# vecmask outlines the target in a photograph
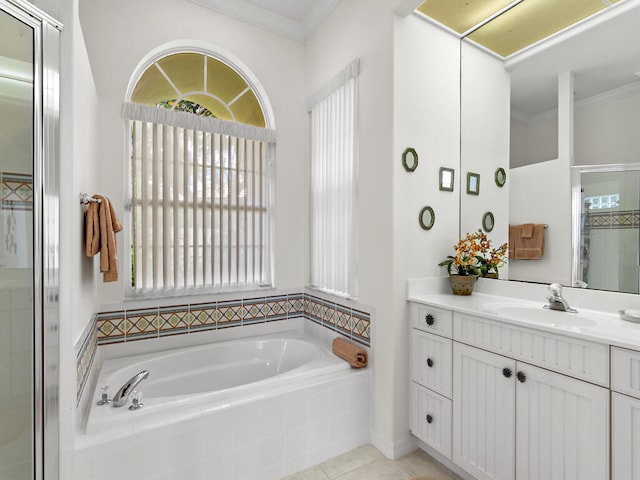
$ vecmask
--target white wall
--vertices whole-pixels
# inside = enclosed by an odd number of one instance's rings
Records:
[[[307,119],[304,111],[303,82],[304,78],[303,45],[287,38],[247,24],[185,0],[118,0],[107,2],[80,0],[80,20],[85,33],[88,54],[97,89],[100,133],[96,143],[99,154],[89,160],[92,169],[100,180],[94,188],[111,199],[121,219],[127,217],[124,210],[126,169],[124,120],[119,116],[128,83],[136,67],[150,51],[170,42],[198,42],[229,53],[247,66],[264,88],[273,108],[278,136],[275,189],[275,280],[277,288],[299,287],[305,284],[308,230],[305,226],[308,209],[306,179],[308,142]],[[93,280],[97,290],[98,303],[102,305],[122,304],[128,261],[128,240],[124,234],[118,234],[121,282],[104,285],[96,270]]]
[[[409,378],[408,361],[409,341],[409,327],[405,287],[407,279],[445,275],[444,269],[437,264],[452,252],[452,245],[457,242],[459,223],[459,195],[461,182],[460,163],[460,139],[459,40],[453,36],[413,15],[404,19],[396,17],[394,24],[393,151],[390,161],[393,168],[393,305],[395,314],[384,338],[391,338],[395,354],[387,375],[393,375],[394,380],[389,395],[395,396],[393,438],[396,443],[407,435],[408,426]],[[439,167],[455,169],[455,188],[453,192],[439,191]],[[414,148],[419,156],[419,165],[413,173],[406,172],[401,163],[401,155],[408,146]],[[432,206],[435,213],[435,226],[427,232],[418,224],[418,214],[423,206]]]
[[[505,70],[501,61],[468,43],[462,41],[461,108],[461,144],[460,193],[461,197],[460,230],[461,236],[468,232],[474,232],[481,228],[483,215],[487,212],[492,212],[495,220],[495,228],[487,234],[495,248],[508,241],[509,207],[509,191],[515,187],[509,177],[510,75]],[[478,196],[466,194],[466,177],[468,172],[480,174],[480,190]],[[496,170],[501,167],[507,172],[507,183],[502,187],[498,187],[494,179]],[[505,265],[500,272],[502,278],[508,278],[509,265]]]
[[[575,126],[575,147],[574,152],[576,165],[592,165],[640,162],[640,138],[637,127],[640,123],[640,89],[634,87],[612,94],[610,99],[605,95],[584,105],[577,104],[574,118]]]
[[[308,95],[315,92],[356,57],[361,58],[361,73],[359,77],[359,124],[358,207],[359,289],[361,302],[375,307],[375,314],[372,334],[373,354],[372,363],[375,369],[373,423],[374,434],[389,442],[394,438],[394,418],[398,410],[406,407],[396,404],[397,388],[395,366],[402,342],[396,327],[404,319],[393,307],[391,302],[392,280],[392,195],[391,185],[392,173],[392,82],[393,78],[392,43],[393,12],[391,2],[383,0],[343,0],[306,43],[306,91]]]
[[[561,172],[567,168],[557,159],[512,169],[508,173],[508,181],[511,185],[509,221],[513,224],[534,223],[547,224],[549,228],[545,229],[545,250],[541,260],[511,260],[509,266],[509,279],[548,283],[557,282],[567,285],[571,283],[571,255],[566,255],[567,245],[571,246],[571,238],[565,235],[566,227],[571,225],[571,209],[557,207],[561,205],[570,205],[571,198],[565,175]],[[545,185],[542,191],[540,185]]]

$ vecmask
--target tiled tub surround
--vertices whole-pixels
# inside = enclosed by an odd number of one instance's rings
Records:
[[[98,346],[158,338],[164,336],[196,333],[302,317],[365,346],[370,346],[371,315],[363,308],[355,308],[347,302],[338,303],[304,291],[291,294],[248,298],[244,299],[139,309],[123,310],[98,313],[91,321],[78,344],[76,354],[77,376],[77,400],[79,404],[89,377]]]

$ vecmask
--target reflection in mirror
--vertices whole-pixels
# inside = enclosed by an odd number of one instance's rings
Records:
[[[402,163],[405,169],[409,172],[415,171],[418,165],[418,155],[414,148],[407,148],[402,155]]]
[[[439,173],[439,189],[442,191],[454,191],[454,169],[447,168],[445,167],[441,167]]]
[[[593,289],[598,289],[631,293],[639,293],[640,271],[637,259],[640,242],[639,228],[640,202],[640,164],[574,167],[573,172],[574,211],[579,212],[574,219],[574,244],[580,246],[574,254],[578,260],[574,265],[573,285]]]
[[[422,208],[419,214],[419,223],[421,227],[425,230],[430,230],[433,226],[435,222],[435,215],[434,211],[431,206],[427,206]]]
[[[480,175],[472,172],[467,172],[467,194],[475,195],[479,195],[480,187]]]
[[[486,212],[483,216],[482,221],[482,225],[483,229],[487,232],[491,232],[494,228],[495,222],[494,216],[492,212]]]
[[[494,179],[496,184],[498,187],[502,187],[505,185],[506,181],[506,173],[504,169],[502,168],[498,168],[495,173]]]

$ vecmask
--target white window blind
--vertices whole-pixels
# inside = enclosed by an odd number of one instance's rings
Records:
[[[197,118],[193,114],[165,111],[154,107],[126,104],[123,113],[130,121],[132,139],[131,190],[132,289],[136,292],[178,292],[214,289],[271,285],[271,243],[270,160],[275,136],[268,135],[273,131],[242,126],[242,131],[249,138],[233,135],[233,128],[219,134],[218,120]],[[153,121],[144,121],[141,117],[152,117]],[[196,126],[201,128],[187,128],[178,125]],[[222,122],[228,127],[231,122]]]
[[[345,296],[357,297],[357,252],[356,203],[357,115],[357,76],[359,72],[359,62],[357,59],[332,80],[324,89],[308,102],[311,113],[312,132],[311,137],[311,282],[312,286]]]

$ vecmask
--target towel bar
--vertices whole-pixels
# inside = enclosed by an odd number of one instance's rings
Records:
[[[85,193],[80,193],[80,203],[84,205],[91,203],[101,203],[101,199],[96,199]]]

